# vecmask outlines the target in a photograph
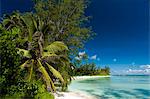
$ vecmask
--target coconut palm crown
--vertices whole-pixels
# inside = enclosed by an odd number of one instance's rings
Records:
[[[23,53],[23,55],[26,59],[26,61],[20,66],[22,70],[26,69],[28,70],[26,80],[30,82],[33,79],[43,79],[44,82],[47,88],[47,90],[54,92],[56,91],[56,89],[54,85],[54,79],[52,78],[57,78],[61,83],[62,86],[66,86],[66,84],[68,80],[64,80],[64,79],[60,72],[56,69],[55,64],[53,64],[53,67],[50,63],[49,65],[49,61],[53,60],[54,58],[58,59],[59,57],[60,64],[61,66],[68,65],[69,67],[69,60],[66,54],[65,54],[68,49],[68,48],[63,42],[59,41],[52,42],[52,43],[48,41],[48,35],[50,32],[51,27],[50,24],[42,22],[39,17],[35,16],[31,13],[28,13],[22,16],[16,13],[10,17],[6,18],[3,22],[3,26],[8,30],[12,29],[14,27],[18,27],[20,28],[22,33],[18,36],[22,38],[23,38],[24,42],[27,42],[27,46],[24,47],[24,49],[18,47],[18,53],[21,54]],[[66,61],[61,61],[61,58],[64,60]]]

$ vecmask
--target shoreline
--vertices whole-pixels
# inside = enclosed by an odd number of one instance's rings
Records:
[[[93,96],[80,91],[77,92],[77,91],[72,92],[74,91],[69,91],[67,92],[57,92],[54,94],[55,98],[56,99],[97,99],[97,98]]]
[[[71,79],[74,80],[80,80],[93,79],[99,78],[112,77],[109,75],[105,76],[75,76]]]
[[[96,97],[88,94],[82,91],[71,91],[71,90],[67,92],[57,92],[54,94],[55,98],[56,99],[98,99]],[[109,75],[105,76],[75,76],[71,79],[74,80],[81,80],[92,79],[103,78],[108,77],[112,77]]]

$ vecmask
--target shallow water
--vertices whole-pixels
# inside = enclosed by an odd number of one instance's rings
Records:
[[[150,99],[150,76],[113,76],[109,78],[99,78],[95,79],[79,80],[72,81],[71,85],[69,86],[69,90],[74,91],[82,91],[87,93],[88,94],[93,95],[99,99]]]

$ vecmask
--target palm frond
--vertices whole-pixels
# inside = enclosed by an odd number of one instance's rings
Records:
[[[65,55],[59,55],[61,60],[65,62],[71,63],[70,62],[69,58]]]
[[[46,57],[50,57],[57,56],[59,55],[53,53],[47,52],[43,52],[42,58]]]
[[[38,27],[39,31],[43,31],[42,30],[44,27],[44,22],[42,21],[41,20],[38,16],[38,20],[39,26]]]
[[[44,60],[48,61],[46,62],[51,62],[55,64],[56,63],[56,59],[59,59],[59,56],[55,54],[47,52],[43,52],[43,55],[41,59]]]
[[[29,60],[28,60],[21,65],[20,66],[21,69],[25,69],[23,68],[28,64]]]
[[[55,92],[56,90],[53,82],[48,73],[41,63],[40,60],[37,60],[39,65],[39,69],[42,74],[47,86],[47,88],[50,88],[50,90]]]
[[[30,82],[32,76],[33,70],[33,68],[34,60],[31,60],[32,63],[31,64],[30,68],[29,75],[27,80]]]
[[[59,73],[61,72],[59,72],[50,65],[47,63],[46,64],[51,72],[52,72],[55,77],[58,78],[64,85],[64,80],[61,74]]]
[[[36,30],[38,30],[38,26],[36,21],[32,15],[31,17],[33,25],[34,26]]]
[[[4,19],[2,23],[4,26],[8,24],[8,22],[9,24],[11,20],[9,19]]]
[[[68,50],[68,48],[64,43],[59,41],[56,41],[46,47],[45,50],[50,51],[48,52],[54,53],[61,52],[65,50]]]
[[[32,41],[32,36],[35,30],[35,23],[33,21],[32,16],[29,12],[29,14],[27,14],[23,16],[22,17],[23,22],[25,23],[28,30],[28,41],[32,42],[30,41]]]
[[[18,53],[18,54],[22,54],[20,53],[23,52],[23,56],[29,58],[31,58],[31,56],[28,50],[17,48],[19,50]]]

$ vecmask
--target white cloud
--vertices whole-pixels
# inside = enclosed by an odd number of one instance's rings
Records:
[[[145,72],[150,74],[150,69],[145,69]]]
[[[126,72],[129,74],[149,74],[150,76],[150,65],[142,65],[141,64],[140,69],[128,69]]]
[[[83,52],[79,52],[78,54],[79,55],[75,57],[76,60],[80,60],[84,57],[82,56],[86,54],[84,50]]]
[[[136,69],[130,69],[126,71],[128,72],[126,73],[144,73],[145,71],[146,70]]]
[[[83,56],[85,53],[85,51],[81,52],[79,52],[79,56]]]
[[[141,65],[140,68],[149,69],[150,69],[150,65]]]
[[[81,60],[81,58],[79,57],[75,57],[76,60]]]
[[[136,64],[133,66],[130,65],[132,64],[114,64],[116,65],[112,64],[109,64],[109,65],[111,68],[112,74],[117,74],[124,75],[122,74],[129,75],[127,74],[135,75],[133,74],[137,75],[135,74],[144,75],[150,75],[150,64],[144,65],[140,65]]]
[[[97,58],[97,61],[100,61],[100,58]]]
[[[112,60],[115,62],[118,60],[115,58]]]
[[[98,55],[94,55],[90,57],[90,59],[95,60],[96,60],[97,56]]]

